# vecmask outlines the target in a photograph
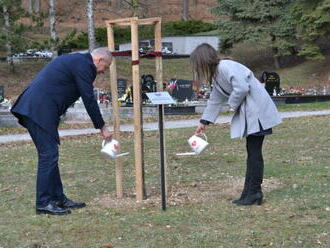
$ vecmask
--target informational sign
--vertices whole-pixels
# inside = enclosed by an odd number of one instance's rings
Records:
[[[164,130],[164,121],[163,117],[164,113],[164,106],[162,105],[168,104],[172,104],[176,103],[167,91],[163,91],[165,92],[154,92],[146,93],[147,97],[148,97],[152,104],[154,104],[158,105],[159,111],[158,110],[159,116],[159,128],[160,150],[160,159],[161,163],[160,167],[161,177],[161,188],[162,208],[165,212],[166,208],[166,197],[165,166],[165,151]]]
[[[154,104],[158,105],[167,104],[174,104],[176,103],[167,91],[163,91],[165,92],[156,92],[146,93],[146,94],[153,105]]]

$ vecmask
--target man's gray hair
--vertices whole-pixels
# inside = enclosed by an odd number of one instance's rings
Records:
[[[112,54],[107,47],[98,47],[100,48],[93,49],[91,53],[93,55],[99,57],[101,57],[109,61],[110,60],[111,60],[113,56]]]

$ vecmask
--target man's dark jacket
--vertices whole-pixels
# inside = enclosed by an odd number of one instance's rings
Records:
[[[26,116],[52,135],[59,144],[58,127],[61,115],[65,113],[68,108],[81,96],[85,107],[94,125],[94,127],[98,129],[103,127],[104,121],[100,112],[98,104],[94,97],[93,89],[93,85],[96,75],[96,68],[92,60],[92,56],[89,54],[73,54],[60,56],[49,63],[41,70],[31,83],[19,97],[10,111],[19,119],[19,123],[24,126],[24,124],[22,116]]]

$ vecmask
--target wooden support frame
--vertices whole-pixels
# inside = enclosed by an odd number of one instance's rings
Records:
[[[114,138],[118,140],[119,140],[120,136],[120,120],[118,100],[117,78],[116,59],[114,56],[110,67],[110,82],[111,94],[113,114],[113,119],[112,117],[114,132]],[[123,196],[123,167],[122,160],[123,159],[119,158],[115,160],[116,172],[116,193],[118,198],[122,198]],[[115,51],[115,47],[114,36],[113,28],[109,25],[107,29],[108,43],[108,47],[110,51]]]
[[[110,51],[115,51],[114,33],[113,28],[115,26],[131,26],[132,60],[132,72],[133,94],[134,130],[134,143],[135,165],[136,200],[140,201],[145,199],[144,176],[143,136],[142,103],[140,79],[139,66],[139,51],[138,28],[139,25],[155,25],[155,52],[161,52],[162,48],[161,35],[161,18],[159,17],[142,19],[138,19],[137,17],[133,17],[129,18],[125,18],[106,21],[108,41],[108,47]],[[119,140],[120,130],[120,122],[118,98],[117,83],[116,58],[113,58],[113,62],[110,68],[110,80],[113,112],[114,132],[115,138]],[[123,168],[121,159],[116,159],[116,183],[117,197],[123,197],[123,192],[122,182],[123,178]],[[162,58],[163,57],[157,56],[155,61],[156,65],[156,78],[158,91],[163,91],[163,81]]]

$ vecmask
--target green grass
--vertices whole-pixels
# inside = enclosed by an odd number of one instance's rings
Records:
[[[159,207],[159,157],[158,138],[156,132],[145,132],[145,175],[148,200],[137,204],[133,198],[135,177],[133,157],[129,156],[123,158],[125,176],[124,180],[125,198],[121,200],[115,198],[115,167],[113,161],[102,158],[99,153],[101,140],[98,135],[63,139],[60,149],[61,157],[59,162],[64,185],[67,195],[73,199],[87,201],[88,207],[75,211],[69,216],[36,216],[34,210],[34,199],[36,152],[32,143],[13,143],[0,146],[0,247],[12,248],[21,247],[129,247],[152,247],[156,248],[169,247],[203,247],[207,248],[214,247],[238,248],[251,247],[330,247],[330,206],[329,202],[330,194],[329,185],[330,133],[329,116],[285,120],[283,124],[274,129],[274,134],[266,138],[264,147],[265,171],[264,189],[266,201],[262,206],[240,207],[231,204],[231,200],[239,196],[245,168],[245,140],[230,140],[228,125],[210,126],[207,131],[210,145],[204,154],[197,157],[177,158],[174,153],[188,151],[186,140],[193,132],[194,128],[166,130],[166,140],[168,157],[169,203],[168,209],[164,212]],[[125,133],[121,139],[123,150],[133,152],[132,134]]]
[[[313,111],[330,109],[330,101],[326,101],[326,102],[305,103],[301,104],[281,104],[277,106],[280,112],[281,111]]]
[[[305,86],[320,86],[329,85],[330,81],[329,74],[325,72],[328,70],[330,61],[330,56],[327,56],[325,60],[319,61],[307,61],[294,67],[284,68],[278,71],[278,72],[282,79],[281,82],[284,85],[295,87],[307,88]],[[320,78],[319,75],[325,75]],[[309,82],[308,85],[306,85],[306,82]]]

